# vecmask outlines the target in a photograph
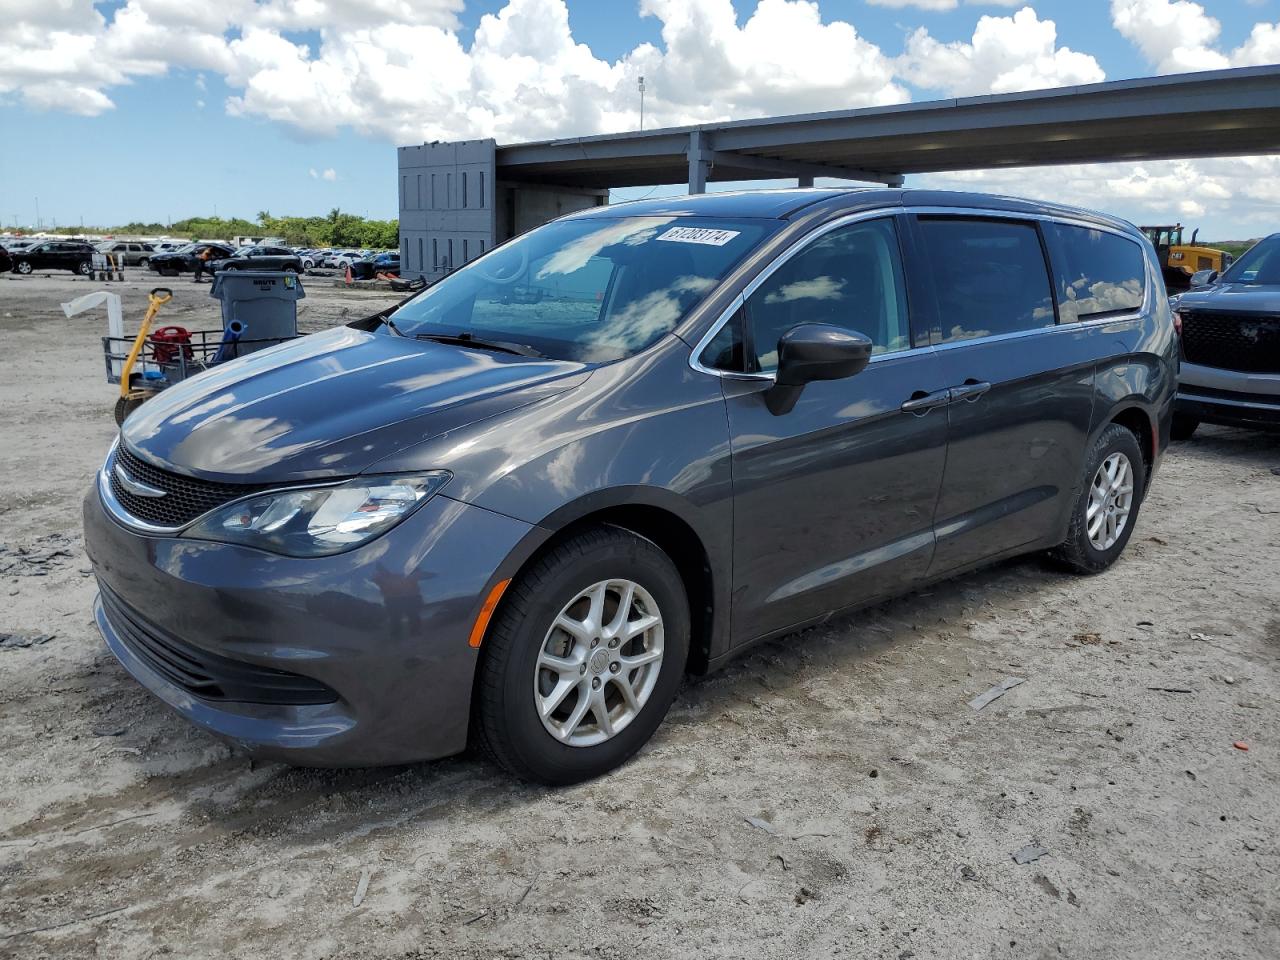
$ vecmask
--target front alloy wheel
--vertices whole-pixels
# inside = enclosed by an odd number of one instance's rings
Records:
[[[602,743],[628,727],[651,697],[661,670],[663,655],[663,619],[654,598],[641,586],[628,579],[596,582],[570,601],[558,615],[547,633],[534,673],[534,693],[543,727],[556,739],[571,746],[584,747]]]
[[[29,261],[20,261],[16,267],[17,272],[24,275],[28,275],[32,272],[33,268]]]
[[[471,729],[476,743],[517,776],[553,785],[565,785],[596,777],[624,763],[647,742],[664,718],[682,679],[690,642],[689,602],[680,573],[666,553],[651,541],[619,527],[599,526],[567,537],[528,565],[509,584],[482,641]]]

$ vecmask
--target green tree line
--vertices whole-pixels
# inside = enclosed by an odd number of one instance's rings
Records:
[[[260,211],[255,222],[241,218],[193,217],[175,221],[171,224],[135,222],[109,227],[61,227],[55,232],[70,235],[83,233],[137,235],[164,235],[194,239],[229,240],[235,236],[258,235],[282,238],[287,244],[301,246],[394,249],[399,245],[398,220],[375,220],[344,212],[335,207],[325,216],[299,217],[273,215],[268,211]]]

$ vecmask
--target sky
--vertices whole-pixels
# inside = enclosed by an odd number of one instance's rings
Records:
[[[493,136],[501,143],[637,129],[640,122],[636,79],[646,76],[645,127],[931,100],[1280,61],[1280,0],[870,0],[221,0],[212,4],[180,0],[0,0],[0,225],[165,222],[193,215],[319,215],[334,207],[382,219],[396,216],[396,144]],[[1280,156],[1042,168],[908,177],[908,185],[988,190],[1097,207],[1141,223],[1180,220],[1217,239],[1241,239],[1274,231],[1280,221]],[[615,200],[647,195],[647,189],[615,191]]]

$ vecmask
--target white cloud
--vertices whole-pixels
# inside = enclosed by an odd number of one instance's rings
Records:
[[[322,180],[330,182],[335,182],[338,178],[336,172],[333,168],[327,168],[320,172],[315,168],[309,168],[309,176],[313,179]]]
[[[976,190],[1049,200],[1110,212],[1139,223],[1171,222],[1178,219],[1192,227],[1212,221],[1213,229],[1201,235],[1209,239],[1242,239],[1271,232],[1280,216],[1280,155],[1199,160],[1179,160],[1024,168],[925,175],[912,178],[912,185],[949,189]]]
[[[1116,29],[1135,45],[1149,63],[1160,73],[1184,72],[1266,64],[1280,61],[1280,23],[1256,23],[1244,44],[1225,53],[1217,47],[1222,25],[1202,5],[1191,0],[1111,0],[1112,21]]]
[[[922,26],[908,36],[904,54],[898,60],[899,71],[909,80],[919,86],[957,96],[1009,92],[1095,82],[1106,79],[1102,68],[1092,56],[1057,46],[1056,24],[1050,20],[1040,20],[1032,8],[1026,7],[1007,17],[981,16],[970,42],[938,42]]]

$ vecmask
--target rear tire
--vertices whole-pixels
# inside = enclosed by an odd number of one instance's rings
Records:
[[[1201,423],[1199,419],[1183,414],[1173,414],[1170,434],[1171,440],[1178,442],[1187,441],[1192,437]]]
[[[1078,487],[1067,537],[1053,552],[1054,557],[1072,571],[1083,574],[1097,574],[1109,568],[1119,557],[1131,537],[1145,492],[1145,467],[1137,438],[1126,427],[1113,423],[1103,430],[1085,459],[1083,473]],[[1112,465],[1127,472],[1127,479],[1112,489],[1106,482]],[[1109,509],[1123,522],[1115,532],[1113,541],[1107,531]],[[1095,523],[1100,520],[1101,527],[1095,530]]]
[[[550,550],[511,583],[484,638],[474,700],[472,729],[476,744],[515,776],[551,785],[566,785],[597,777],[623,764],[648,741],[665,716],[681,682],[689,648],[690,622],[686,589],[672,561],[652,542],[615,526],[586,530]],[[629,639],[633,629],[656,618],[658,623]],[[563,671],[546,666],[548,660],[568,665]],[[579,632],[573,633],[556,625],[567,621]],[[608,725],[593,705],[596,696]],[[615,641],[610,629],[622,630]],[[647,663],[633,667],[636,657]],[[583,712],[574,714],[581,700]]]
[[[83,261],[76,265],[76,273],[82,276],[89,276],[92,272],[92,263],[88,261]]]

